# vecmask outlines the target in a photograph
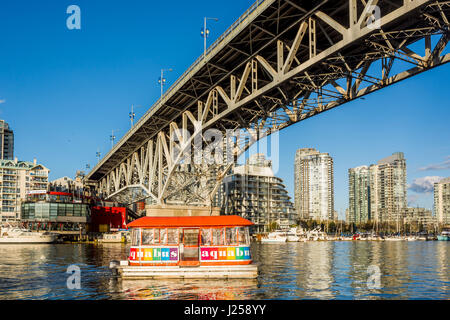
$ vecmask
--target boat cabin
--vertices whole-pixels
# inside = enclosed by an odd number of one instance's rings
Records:
[[[144,217],[127,225],[131,232],[131,246],[128,262],[130,266],[219,266],[248,265],[252,263],[250,251],[250,243],[249,228],[253,223],[239,216],[205,216],[201,217]]]

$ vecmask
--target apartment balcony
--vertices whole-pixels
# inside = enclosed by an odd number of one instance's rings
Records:
[[[3,189],[2,192],[4,194],[14,194],[14,195],[18,193],[16,190],[12,189]]]
[[[32,177],[37,177],[48,178],[48,174],[44,172],[31,172],[28,174]]]

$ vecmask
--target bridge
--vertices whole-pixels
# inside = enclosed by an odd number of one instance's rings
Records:
[[[105,198],[124,203],[133,203],[144,199],[156,205],[178,205],[211,206],[224,177],[230,170],[238,157],[259,140],[292,125],[449,62],[450,54],[444,54],[449,38],[450,1],[404,0],[259,0],[246,12],[189,68],[95,167],[86,177]],[[222,153],[223,146],[227,152]]]

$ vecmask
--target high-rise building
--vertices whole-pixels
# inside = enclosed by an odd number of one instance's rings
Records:
[[[320,152],[314,149],[300,149],[296,151],[294,171],[295,189],[295,207],[300,219],[330,220],[334,220],[334,182],[333,159],[329,154]]]
[[[284,184],[282,179],[275,176],[271,166],[271,162],[265,159],[264,155],[257,154],[249,158],[246,165],[239,166],[233,169],[233,173],[225,178],[221,190],[219,191],[224,215],[239,215],[253,222],[256,225],[252,228],[252,232],[267,232],[270,224],[277,223],[279,227],[286,228],[296,223],[296,216],[294,206]]]
[[[378,197],[377,201],[378,203],[377,209],[380,221],[396,221],[403,209],[408,207],[407,206],[406,161],[403,153],[398,152],[387,158],[380,160],[377,165],[377,179],[378,191],[377,189]]]
[[[362,167],[353,168],[349,169],[349,205],[348,222],[355,223],[365,223],[371,219],[371,211],[370,200],[371,190],[370,185],[371,179],[370,174],[370,170],[368,166],[360,166]]]
[[[13,160],[14,156],[14,135],[13,131],[9,128],[9,126],[4,120],[0,120],[0,160]]]
[[[404,210],[407,206],[406,166],[406,161],[403,153],[400,152],[379,161],[376,165],[365,166],[349,169],[349,209],[348,222],[363,223],[370,221],[383,222],[391,222],[402,219]]]
[[[38,191],[40,192],[45,191],[46,193],[48,186],[48,178],[49,170],[41,164],[37,164],[36,159],[32,162],[19,161],[17,159],[13,160],[0,160],[0,221],[11,221],[19,219],[21,201],[25,200],[27,195]]]
[[[450,224],[450,177],[445,179],[444,179],[434,185],[434,206],[435,216],[437,220],[437,223],[446,225]]]

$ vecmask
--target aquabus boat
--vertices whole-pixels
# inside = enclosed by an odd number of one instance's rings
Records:
[[[112,262],[110,266],[119,277],[126,279],[191,278],[189,279],[220,278],[258,278],[258,268],[251,258],[249,228],[253,223],[238,216],[204,216],[202,217],[144,217],[131,223],[127,226],[131,231],[131,245],[128,260],[119,262]]]

